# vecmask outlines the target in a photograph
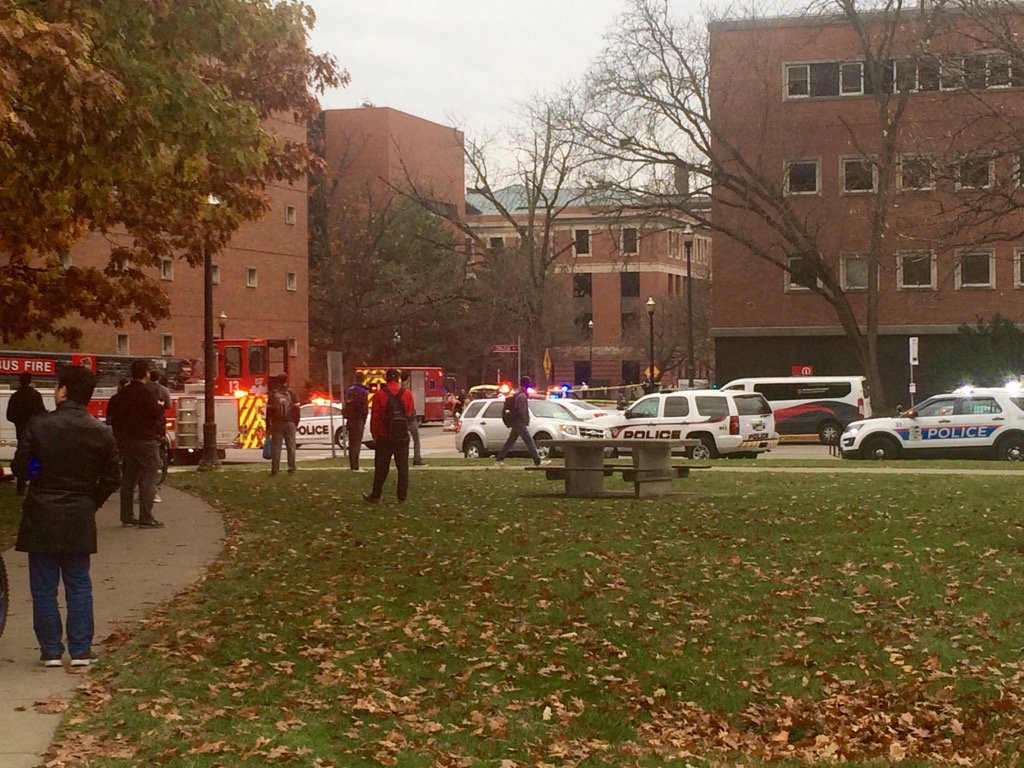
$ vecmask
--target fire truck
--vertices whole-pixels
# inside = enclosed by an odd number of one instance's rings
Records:
[[[392,367],[411,373],[408,386],[413,396],[419,422],[442,421],[444,417],[444,404],[446,391],[444,373],[442,367],[428,366],[375,366],[371,367],[359,367],[355,370],[365,375],[364,385],[372,392],[384,385],[386,371]]]
[[[202,425],[205,420],[204,381],[195,375],[202,372],[199,362],[179,358],[81,354],[64,352],[0,351],[0,445],[15,445],[14,427],[4,417],[11,392],[18,386],[18,376],[25,372],[33,374],[33,383],[43,395],[48,407],[52,407],[52,394],[59,369],[66,365],[84,365],[97,373],[98,385],[88,410],[99,419],[105,419],[109,399],[116,393],[118,384],[129,377],[131,363],[137,359],[149,359],[153,365],[165,373],[172,396],[172,407],[167,413],[167,430],[171,460],[175,463],[194,463],[202,455]],[[270,376],[290,371],[286,340],[251,339],[237,340],[215,340],[217,363],[214,382],[218,453],[222,456],[228,447],[260,447],[266,435],[264,413]]]

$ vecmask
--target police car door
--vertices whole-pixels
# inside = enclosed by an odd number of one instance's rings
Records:
[[[915,409],[916,417],[906,420],[906,425],[896,430],[907,450],[933,450],[953,447],[950,441],[952,435],[953,419],[956,398],[951,395],[930,398]]]
[[[992,445],[996,432],[1006,427],[1005,415],[999,403],[992,397],[979,396],[957,398],[954,407],[953,441],[956,447],[975,448],[984,448]]]

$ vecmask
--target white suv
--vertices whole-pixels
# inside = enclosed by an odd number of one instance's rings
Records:
[[[779,443],[772,411],[764,397],[757,393],[729,392],[718,390],[689,390],[669,393],[655,393],[642,397],[623,413],[590,421],[608,427],[611,439],[697,439],[702,443],[686,451],[691,458],[710,459],[722,456],[753,458]]]
[[[945,456],[992,457],[1002,460],[1024,460],[1024,390],[1015,387],[1001,388],[979,388],[965,387],[948,394],[934,396],[894,418],[877,418],[852,422],[840,438],[843,458],[888,459]]]
[[[457,427],[456,448],[468,458],[480,458],[499,450],[510,434],[510,429],[502,421],[504,398],[475,400],[467,404]],[[603,438],[608,434],[604,428],[578,418],[558,402],[532,398],[528,400],[531,418],[528,429],[534,440]],[[522,441],[517,441],[512,450],[518,452],[526,451]],[[548,448],[538,446],[538,451],[543,459],[548,455]]]

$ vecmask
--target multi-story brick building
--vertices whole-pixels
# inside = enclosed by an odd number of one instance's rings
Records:
[[[908,337],[920,337],[919,384],[928,391],[930,375],[950,353],[959,326],[999,314],[1024,321],[1022,241],[997,236],[996,231],[1023,232],[1024,216],[984,222],[969,214],[951,229],[950,221],[995,191],[1018,195],[1020,153],[1007,146],[1002,129],[1024,116],[1020,90],[1024,83],[1016,58],[984,42],[977,26],[954,14],[926,30],[927,12],[904,11],[898,24],[891,15],[865,14],[862,19],[879,61],[866,55],[864,41],[845,18],[816,16],[720,22],[710,25],[711,59],[709,97],[722,153],[726,143],[773,181],[839,281],[858,323],[867,323],[867,251],[878,254],[878,328],[882,381],[890,402],[905,401],[909,376]],[[736,194],[716,187],[712,218],[728,234],[715,239],[715,280],[712,292],[712,324],[719,380],[745,375],[788,375],[794,366],[812,366],[815,373],[861,373],[854,351],[830,306],[792,274],[754,255],[749,243],[768,244],[781,260],[802,258],[750,206],[736,205]],[[877,93],[893,94],[890,109],[903,108],[895,124],[896,164],[883,168],[886,135],[880,128]],[[887,223],[874,247],[869,233],[880,195],[886,195]]]

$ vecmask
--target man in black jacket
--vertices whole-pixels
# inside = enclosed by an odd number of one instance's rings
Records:
[[[364,385],[365,377],[362,372],[356,372],[355,377],[355,383],[345,391],[344,396],[343,415],[346,420],[346,427],[348,434],[348,449],[350,470],[354,472],[365,472],[359,466],[359,460],[366,419],[368,414],[368,391]]]
[[[267,427],[268,438],[272,440],[272,462],[271,475],[277,475],[279,471],[282,445],[287,448],[288,474],[296,474],[296,446],[297,428],[301,415],[299,402],[297,396],[288,386],[288,378],[286,374],[281,374],[272,378],[271,388],[268,397],[265,419]]]
[[[512,419],[509,436],[497,455],[496,460],[498,466],[504,466],[504,459],[515,443],[517,439],[521,439],[532,457],[534,464],[538,466],[550,464],[549,460],[542,461],[539,455],[534,441],[528,427],[530,421],[529,398],[529,391],[533,389],[532,379],[524,375],[521,380],[519,390],[512,396],[513,402]]]
[[[132,381],[110,399],[106,418],[112,427],[123,464],[123,480],[120,493],[121,503],[120,513],[122,525],[144,528],[162,528],[163,524],[153,517],[152,511],[160,469],[159,443],[164,431],[164,411],[148,384],[149,363],[144,360],[136,360],[131,367]],[[139,490],[139,517],[134,516],[133,501],[136,485]]]
[[[47,412],[41,394],[31,385],[32,377],[31,373],[22,373],[19,377],[20,388],[12,394],[7,407],[6,416],[7,420],[14,424],[18,443],[20,445],[23,433],[32,417],[40,413]],[[17,493],[20,495],[24,493],[26,485],[24,480],[17,478]]]
[[[60,613],[57,602],[58,585],[63,578],[67,605],[66,636],[72,666],[88,666],[92,660],[91,650],[94,628],[90,556],[97,551],[96,511],[121,483],[116,444],[111,430],[86,411],[97,379],[89,369],[71,365],[60,370],[55,395],[56,411],[34,418],[26,428],[15,455],[14,470],[18,477],[30,481],[15,548],[29,554],[29,575],[33,606],[33,621],[44,667],[61,667],[64,648]]]

